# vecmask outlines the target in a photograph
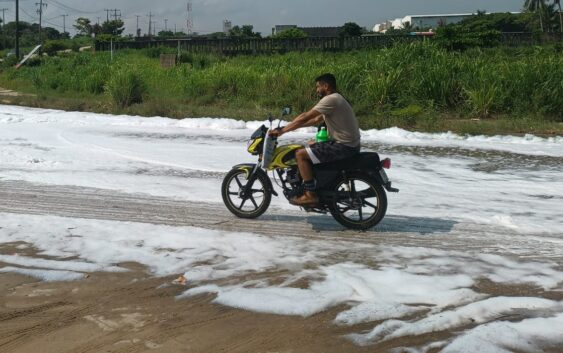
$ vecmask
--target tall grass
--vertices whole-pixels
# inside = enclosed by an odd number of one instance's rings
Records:
[[[178,102],[197,106],[232,107],[250,110],[272,110],[289,104],[297,111],[307,110],[316,102],[313,79],[324,72],[333,72],[338,79],[340,91],[352,102],[359,116],[372,121],[374,116],[402,116],[403,112],[417,111],[409,119],[429,116],[418,112],[420,106],[427,114],[452,113],[457,115],[486,118],[497,115],[520,116],[539,116],[556,121],[563,121],[563,53],[553,47],[509,49],[505,48],[472,49],[462,53],[444,50],[430,43],[401,44],[391,48],[341,53],[307,52],[257,56],[222,57],[215,55],[182,53],[179,65],[171,69],[161,69],[157,57],[161,50],[119,51],[112,62],[108,53],[87,54],[81,53],[66,57],[46,58],[40,66],[22,68],[18,72],[6,68],[0,78],[4,82],[26,82],[38,91],[79,92],[96,97],[107,91],[116,96],[134,80],[150,94],[141,94],[147,104],[157,105],[157,102]]]

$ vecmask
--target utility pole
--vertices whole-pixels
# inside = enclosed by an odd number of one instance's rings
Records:
[[[118,19],[118,16],[121,17],[121,10],[117,9],[112,9],[114,10],[110,10],[114,12],[114,15],[113,16],[115,21],[119,20]]]
[[[5,11],[7,11],[10,9],[4,8],[2,10],[1,8],[2,14],[2,23],[0,28],[2,29],[3,45],[4,50],[6,47],[6,37],[4,33],[5,17]]]
[[[16,15],[16,28],[15,32],[16,38],[16,46],[15,50],[16,52],[16,56],[18,59],[19,61],[20,55],[20,48],[19,43],[20,45],[19,36],[20,38],[19,31],[19,0],[16,0],[16,9],[15,7]]]
[[[97,19],[97,23],[99,26],[100,22],[100,18],[98,15]]]
[[[63,34],[67,33],[66,32],[66,17],[70,16],[68,14],[64,14],[60,16],[64,17],[63,18]]]
[[[168,19],[163,20],[165,21],[165,31],[167,31],[167,25]]]
[[[39,44],[42,44],[42,19],[43,7],[47,7],[47,4],[42,2],[44,1],[42,0],[39,1],[41,2],[37,3],[36,2],[36,6],[39,6],[37,12],[39,15]]]
[[[9,9],[7,8],[4,8],[0,9],[1,12],[2,10],[2,23],[1,27],[3,28],[5,24],[5,11],[9,11]]]
[[[135,15],[136,17],[136,25],[137,23],[136,28],[136,36],[140,37],[139,28],[139,21],[140,15]]]
[[[106,10],[106,22],[109,22],[109,12],[113,10],[108,9],[104,9],[105,12]]]
[[[150,38],[152,35],[152,18],[153,16],[151,11],[148,16],[147,14],[147,17],[149,17],[149,27],[148,32]]]

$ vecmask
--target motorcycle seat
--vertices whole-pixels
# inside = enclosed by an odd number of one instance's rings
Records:
[[[317,171],[332,171],[336,170],[340,171],[345,170],[345,171],[362,170],[379,170],[381,167],[381,163],[379,155],[375,152],[361,152],[348,158],[332,162],[325,163],[314,165],[314,169]]]

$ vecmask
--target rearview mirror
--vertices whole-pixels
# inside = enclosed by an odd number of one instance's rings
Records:
[[[290,115],[292,111],[291,107],[286,107],[284,108],[283,108],[282,112],[282,116]]]

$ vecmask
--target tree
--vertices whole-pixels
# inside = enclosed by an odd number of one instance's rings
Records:
[[[536,12],[539,14],[540,24],[541,31],[544,32],[544,26],[543,13],[544,9],[546,6],[545,0],[526,0],[524,6],[525,9],[532,12]]]
[[[275,38],[287,39],[292,38],[304,38],[308,37],[308,34],[302,30],[298,28],[292,28],[281,31],[280,33],[277,33],[272,37]]]
[[[43,27],[42,30],[45,38],[49,40],[56,40],[61,39],[61,33],[57,30],[51,27]]]
[[[206,36],[207,38],[212,39],[222,39],[228,37],[226,36],[228,35],[223,32],[214,32],[207,35]]]
[[[261,34],[258,32],[253,32],[253,26],[251,25],[243,25],[242,27],[238,26],[234,26],[229,32],[229,36],[231,37],[242,38],[261,38]]]
[[[93,33],[97,36],[101,34],[102,34],[102,26],[97,23],[92,26],[92,33]]]
[[[174,37],[174,32],[170,30],[165,31],[163,30],[158,32],[158,37],[166,38],[173,37]]]
[[[91,20],[87,18],[83,17],[79,17],[76,21],[76,22],[77,23],[72,26],[77,30],[77,34],[81,36],[89,36],[93,33],[92,30]]]
[[[527,31],[527,24],[524,17],[520,14],[504,13],[494,13],[490,14],[478,13],[477,15],[471,16],[463,20],[460,24],[473,32],[479,32],[493,30],[497,30],[503,32],[523,32]]]
[[[357,24],[353,22],[349,22],[344,24],[339,33],[340,36],[361,36],[363,33],[363,29]]]
[[[560,28],[560,32],[563,33],[563,19],[562,14],[561,1],[559,0],[554,0],[554,5],[557,5],[559,10],[559,14]]]
[[[104,34],[108,34],[114,36],[119,36],[123,33],[124,29],[124,23],[122,20],[118,19],[119,20],[112,20],[104,22],[101,27],[101,33]]]

